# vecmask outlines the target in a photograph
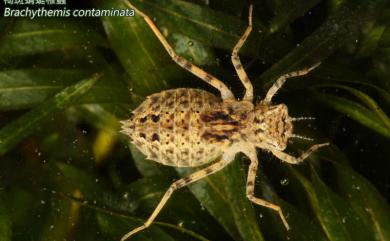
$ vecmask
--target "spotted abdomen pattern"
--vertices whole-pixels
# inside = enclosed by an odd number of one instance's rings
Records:
[[[133,116],[128,120],[124,121],[122,127],[122,132],[130,136],[132,142],[147,158],[166,165],[183,167],[194,166],[198,166],[209,162],[221,155],[224,147],[224,143],[217,143],[209,138],[204,138],[207,131],[207,124],[202,119],[202,115],[220,107],[221,105],[221,100],[212,94],[203,90],[195,89],[182,88],[164,91],[148,96],[144,102],[132,112]]]

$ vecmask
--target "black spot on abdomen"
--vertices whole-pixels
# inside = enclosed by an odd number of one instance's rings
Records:
[[[152,141],[159,141],[160,139],[158,134],[156,133],[155,132],[152,136]]]
[[[158,115],[152,115],[151,117],[152,121],[156,123],[157,122],[160,120],[160,116]]]

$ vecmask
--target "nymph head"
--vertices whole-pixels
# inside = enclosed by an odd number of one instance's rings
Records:
[[[275,105],[265,105],[260,103],[255,106],[254,111],[254,117],[252,127],[253,134],[251,135],[254,139],[255,145],[260,146],[272,148],[280,150],[284,150],[287,145],[288,139],[293,136],[293,129],[292,118],[288,114],[288,110],[287,106],[283,104]]]

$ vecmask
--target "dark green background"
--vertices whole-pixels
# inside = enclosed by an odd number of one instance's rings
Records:
[[[314,121],[296,123],[295,133],[314,138],[313,142],[293,139],[287,151],[297,155],[314,143],[329,141],[332,145],[316,152],[301,165],[293,166],[283,163],[264,151],[259,151],[260,169],[256,185],[256,195],[281,206],[291,227],[287,233],[276,212],[251,204],[245,197],[245,181],[249,160],[241,155],[220,173],[175,193],[155,223],[147,230],[134,236],[133,240],[154,240],[163,241],[184,240],[307,241],[311,240],[352,241],[390,241],[390,120],[388,116],[390,103],[390,5],[386,0],[259,0],[254,2],[254,29],[241,54],[243,63],[254,85],[256,99],[260,100],[272,83],[283,73],[304,68],[321,61],[321,65],[308,76],[290,79],[275,98],[274,102],[287,104],[291,115],[317,117]],[[36,20],[9,18],[0,18],[0,241],[61,240],[117,240],[126,232],[142,223],[151,212],[171,182],[195,170],[166,167],[147,160],[128,143],[128,139],[119,133],[119,121],[128,118],[131,110],[149,94],[175,87],[195,87],[218,93],[203,82],[180,68],[172,61],[141,18],[108,17],[104,18],[41,18]],[[244,91],[230,62],[231,50],[247,25],[248,2],[232,0],[196,0],[192,1],[170,0],[132,0],[134,4],[151,16],[177,52],[224,81],[240,98]],[[84,3],[68,2],[67,8],[125,8],[119,0],[92,0]]]

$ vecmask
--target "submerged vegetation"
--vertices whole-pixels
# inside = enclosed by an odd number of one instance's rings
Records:
[[[315,143],[330,141],[332,145],[317,152],[299,166],[286,165],[268,153],[259,151],[260,168],[256,185],[256,195],[281,206],[291,227],[290,231],[286,231],[277,213],[251,204],[245,196],[245,184],[248,160],[241,156],[221,172],[175,193],[153,225],[147,230],[134,236],[133,240],[234,240],[257,241],[265,240],[290,241],[320,240],[345,241],[390,240],[390,118],[390,7],[386,0],[290,0],[254,0],[254,30],[241,52],[242,61],[254,85],[256,97],[260,100],[275,79],[284,73],[310,66],[321,60],[321,65],[308,76],[290,79],[273,101],[288,104],[291,116],[309,116],[317,119],[298,123],[295,133],[313,138]],[[140,17],[86,18],[43,18],[32,20],[24,18],[0,18],[0,240],[111,240],[115,241],[132,228],[140,225],[151,212],[171,182],[195,170],[168,167],[146,160],[119,132],[119,120],[128,118],[131,110],[149,94],[172,88],[183,87],[201,88],[216,93],[213,89],[175,64]],[[236,1],[131,0],[152,17],[178,53],[226,82],[239,97],[244,93],[230,61],[231,50],[247,25],[248,3]],[[92,0],[87,3],[68,3],[70,8],[126,8],[120,0]],[[294,139],[287,151],[297,156],[314,142]]]

